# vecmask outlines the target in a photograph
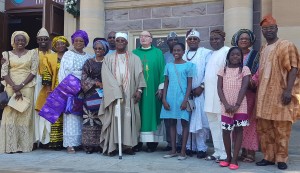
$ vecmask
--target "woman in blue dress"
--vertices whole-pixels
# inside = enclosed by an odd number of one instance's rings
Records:
[[[187,106],[187,102],[191,92],[192,88],[192,77],[194,76],[195,68],[194,64],[183,60],[182,57],[185,51],[185,46],[181,43],[176,43],[173,48],[173,55],[175,59],[174,63],[169,63],[166,65],[164,74],[165,76],[164,88],[162,101],[163,105],[160,117],[169,121],[170,127],[170,132],[172,149],[169,154],[165,155],[164,158],[169,158],[177,156],[176,149],[176,129],[177,119],[181,119],[182,129],[182,147],[180,155],[178,156],[178,160],[186,160],[186,146],[185,148],[187,142],[189,129],[188,128],[189,117],[190,115],[188,111],[186,110]]]

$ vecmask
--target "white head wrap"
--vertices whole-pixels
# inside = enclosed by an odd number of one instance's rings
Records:
[[[190,37],[194,36],[195,37],[199,38],[200,40],[200,33],[194,29],[192,29],[192,30],[186,38],[187,39]]]
[[[126,33],[118,32],[117,32],[115,36],[116,40],[118,37],[121,37],[127,40],[128,42],[128,35]]]
[[[43,37],[41,36],[49,37],[49,33],[48,32],[44,27],[42,27],[37,34],[37,37]]]

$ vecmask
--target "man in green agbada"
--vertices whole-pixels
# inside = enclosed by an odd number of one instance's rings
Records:
[[[161,50],[151,45],[152,41],[152,34],[148,31],[143,31],[140,35],[140,40],[141,46],[133,51],[133,53],[140,57],[141,61],[143,65],[144,76],[147,84],[147,88],[143,90],[142,99],[140,103],[141,119],[141,126],[140,141],[139,145],[135,147],[136,151],[141,150],[143,143],[141,142],[147,142],[148,152],[153,152],[157,149],[158,142],[162,142],[164,137],[160,118],[160,113],[162,104],[160,99],[162,94],[163,85],[164,79],[164,69],[165,65],[164,58],[163,54]]]

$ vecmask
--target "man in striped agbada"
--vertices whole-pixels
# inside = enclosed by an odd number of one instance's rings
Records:
[[[271,16],[269,15],[264,17],[260,24],[262,28],[262,32],[267,42],[262,48],[260,55],[259,74],[258,79],[259,83],[257,99],[257,110],[256,114],[258,118],[257,129],[261,143],[261,149],[264,157],[261,161],[256,163],[256,165],[261,166],[274,165],[276,161],[278,165],[278,169],[287,169],[288,151],[288,147],[292,124],[299,118],[300,84],[300,75],[299,71],[300,65],[300,59],[298,51],[295,45],[289,41],[278,39],[277,34],[278,30],[276,20]]]

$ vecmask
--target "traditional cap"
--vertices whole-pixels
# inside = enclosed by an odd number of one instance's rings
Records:
[[[239,31],[234,34],[231,41],[231,45],[234,46],[238,46],[238,42],[241,35],[241,34],[245,33],[249,35],[250,39],[250,42],[252,46],[256,40],[256,38],[254,34],[251,30],[247,29],[240,29]]]
[[[72,43],[73,45],[75,38],[80,37],[84,40],[85,46],[86,47],[88,45],[89,41],[88,34],[83,30],[77,30],[71,37]]]
[[[37,36],[38,37],[43,37],[41,36],[49,37],[49,34],[47,30],[43,27],[38,31]]]
[[[65,43],[67,48],[68,46],[69,48],[70,44],[65,36],[57,36],[53,38],[52,43],[52,48],[55,52],[56,50],[55,46],[56,48],[56,45],[57,41],[61,41]]]
[[[190,37],[194,36],[195,37],[199,38],[200,40],[200,33],[194,29],[190,29],[192,30],[187,31],[186,38],[187,39]]]
[[[127,40],[128,42],[128,35],[126,33],[118,32],[117,32],[115,36],[115,38],[121,37]]]
[[[266,15],[268,16],[263,17],[262,21],[260,22],[260,26],[264,27],[267,26],[273,25],[277,25],[277,23],[275,19],[270,15]]]
[[[98,44],[102,44],[102,45],[104,49],[104,53],[105,51],[104,57],[109,51],[109,45],[106,39],[104,38],[95,38],[93,41],[93,47],[95,47],[97,43]]]
[[[226,34],[225,32],[219,29],[214,29],[216,30],[213,30],[209,33],[213,34],[217,34],[224,38],[225,38]]]
[[[26,41],[25,47],[26,46],[27,46],[29,42],[30,38],[26,32],[22,31],[16,31],[12,34],[11,39],[11,45],[14,49],[15,47],[14,42],[15,44],[15,38],[17,35],[21,35],[25,37]]]
[[[167,39],[167,41],[172,38],[173,39],[177,38],[177,36],[176,32],[172,31],[168,34]]]

